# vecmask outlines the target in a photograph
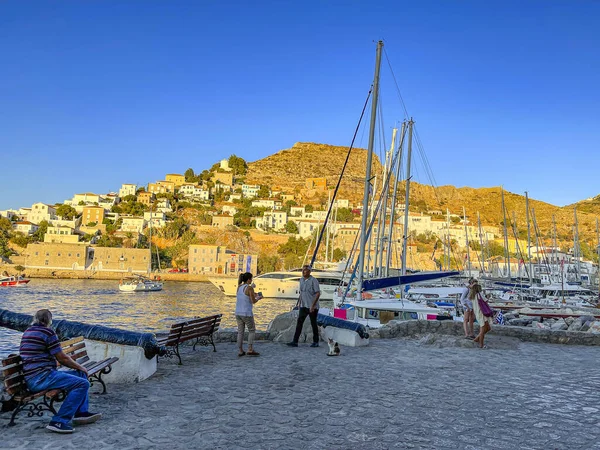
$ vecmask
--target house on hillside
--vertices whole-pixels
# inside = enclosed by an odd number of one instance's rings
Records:
[[[130,195],[136,195],[137,188],[137,184],[122,184],[121,188],[119,190],[118,197],[123,198]]]
[[[16,231],[21,232],[27,235],[33,234],[37,231],[39,227],[35,224],[29,221],[19,221],[14,223],[13,224],[13,229]]]
[[[223,229],[224,229],[229,226],[234,226],[233,217],[228,214],[217,214],[212,216],[212,226],[216,228]]]
[[[43,203],[34,203],[31,208],[27,215],[27,221],[38,224],[43,221],[49,221],[57,218],[56,213],[56,209],[54,206]]]

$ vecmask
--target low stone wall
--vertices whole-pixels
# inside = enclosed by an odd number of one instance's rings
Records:
[[[121,278],[133,275],[128,272],[90,271],[84,270],[73,271],[67,270],[27,268],[24,273],[30,278],[45,278],[68,279],[83,279],[106,280],[120,280]],[[172,273],[151,273],[151,277],[155,275],[160,276],[161,281],[205,282],[209,281],[207,275],[184,273]],[[15,270],[7,268],[8,272],[11,273]],[[144,273],[143,275],[148,275]]]
[[[595,334],[577,331],[543,329],[501,325],[492,326],[491,334],[520,339],[521,341],[556,344],[579,345],[600,345],[600,334]],[[389,339],[405,337],[413,337],[428,334],[441,334],[457,336],[462,336],[464,332],[462,323],[454,321],[443,321],[411,320],[409,321],[392,321],[380,328],[369,330],[370,337],[374,339]],[[479,327],[475,325],[477,331]]]

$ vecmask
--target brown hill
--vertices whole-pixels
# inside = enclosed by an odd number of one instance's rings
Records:
[[[334,188],[345,160],[349,148],[315,143],[296,143],[292,148],[280,151],[273,155],[250,164],[245,182],[269,185],[297,195],[303,193],[306,178],[326,177],[328,188]],[[444,212],[448,208],[451,213],[462,215],[463,205],[472,224],[476,222],[477,211],[481,216],[482,224],[500,226],[503,220],[501,206],[501,187],[478,188],[446,186],[434,187],[413,182],[411,186],[411,209],[424,212],[432,210],[440,210]],[[558,238],[566,245],[572,240],[574,220],[573,209],[577,205],[580,239],[589,242],[590,246],[595,246],[595,225],[596,215],[600,215],[600,197],[564,207],[557,206],[530,198],[530,207],[535,216],[541,236],[550,237],[552,232],[552,217],[555,217]],[[353,149],[338,198],[347,198],[355,203],[362,200],[367,153],[365,149]],[[507,219],[511,222],[514,211],[521,237],[526,235],[526,212],[524,195],[515,194],[505,191],[505,203],[508,214]],[[380,174],[382,169],[379,159],[375,156],[373,166],[373,174]],[[399,199],[403,202],[404,194],[404,184],[400,183]],[[534,240],[533,223],[532,219],[532,235]]]
[[[298,142],[290,149],[281,150],[275,154],[255,162],[249,163],[245,182],[252,184],[263,184],[272,187],[279,187],[285,191],[298,194],[305,188],[305,179],[310,178],[326,178],[328,187],[334,188],[338,179],[348,152],[348,147],[311,143],[302,143]],[[340,190],[339,198],[347,198],[356,203],[362,196],[364,183],[367,153],[365,149],[355,148],[352,152],[347,166]],[[380,173],[382,169],[378,158],[374,155],[373,162],[373,173]]]

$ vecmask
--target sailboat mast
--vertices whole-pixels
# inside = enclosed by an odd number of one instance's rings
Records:
[[[600,234],[598,222],[598,218],[596,218],[596,226],[597,244],[596,249],[597,247],[598,262],[598,266],[596,274],[597,275],[598,285],[598,290],[599,288],[598,295],[600,300]]]
[[[408,123],[408,134],[409,132],[408,140],[407,163],[406,189],[405,194],[405,203],[404,222],[403,241],[402,262],[401,271],[402,275],[406,275],[406,258],[408,234],[409,206],[410,183],[411,171],[412,140],[413,134],[413,126],[414,122],[411,117]]]
[[[357,292],[358,298],[361,298],[362,284],[364,277],[364,270],[367,229],[367,218],[369,203],[370,183],[373,152],[376,123],[377,107],[379,91],[379,82],[381,59],[381,54],[383,46],[383,41],[379,41],[377,45],[375,71],[373,85],[373,93],[370,124],[366,170],[363,198],[363,207],[361,221],[361,226],[360,247],[357,286]]]
[[[525,190],[526,211],[527,231],[527,238],[528,258],[529,276],[529,280],[530,286],[533,286],[533,274],[532,270],[531,249],[531,237],[530,224],[529,209],[529,205],[528,192]]]
[[[471,276],[471,266],[470,255],[468,230],[467,225],[467,221],[465,208],[463,205],[463,219],[465,234],[465,239],[467,255],[467,263],[468,273],[469,279]]]
[[[149,266],[148,273],[152,273],[152,202],[150,205],[150,211],[149,232]]]
[[[484,253],[483,236],[481,223],[480,216],[479,212],[477,212],[477,217],[479,233],[480,246],[481,256],[480,255],[481,261],[481,266],[483,274],[485,274],[485,264]]]
[[[395,146],[395,142],[397,133],[397,128],[393,128],[392,135],[392,139],[389,152],[386,156],[386,173],[385,171],[383,186],[384,186],[383,199],[380,216],[380,221],[378,231],[379,238],[378,239],[378,253],[376,254],[378,259],[378,268],[377,272],[378,276],[383,276],[383,255],[387,213],[388,205],[389,179],[393,170],[392,163],[393,165],[393,154]]]
[[[325,258],[325,262],[328,263],[329,261],[329,249],[330,231],[330,227],[329,222],[326,227],[326,237]],[[327,209],[329,210],[331,207],[331,192],[329,189],[328,194],[328,198]]]
[[[450,243],[451,245],[450,236],[450,221],[449,210],[447,207],[446,222],[446,239],[447,261],[447,270],[451,270],[451,250]]]
[[[574,253],[576,257],[576,268],[577,270],[576,279],[581,279],[581,273],[580,252],[579,242],[578,229],[578,225],[577,212],[575,207],[574,209]]]
[[[552,215],[553,233],[553,262],[556,269],[558,269],[558,259],[557,242],[556,223],[555,219],[555,215]],[[562,272],[562,267],[561,270]]]
[[[400,141],[398,147],[398,153],[394,184],[391,206],[390,224],[388,237],[387,250],[387,261],[385,269],[385,276],[389,276],[389,268],[392,261],[391,257],[394,226],[398,185],[400,174],[403,147],[406,130],[406,122],[402,122]]]
[[[508,247],[508,235],[506,217],[506,211],[504,197],[504,191],[501,187],[501,198],[503,217],[504,240],[505,260],[505,273],[507,273],[509,281],[512,278],[511,273],[510,260],[509,262],[510,253]]]

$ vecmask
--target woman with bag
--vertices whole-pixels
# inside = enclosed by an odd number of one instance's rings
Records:
[[[246,355],[253,356],[259,356],[259,353],[254,350],[253,346],[255,334],[255,325],[253,313],[253,305],[259,301],[262,297],[260,293],[255,293],[252,281],[253,276],[250,272],[240,274],[238,281],[238,288],[236,297],[236,307],[235,314],[238,327],[238,337],[237,342],[239,349],[238,356],[242,356]],[[243,340],[246,326],[249,332],[248,341],[248,352],[244,351],[243,346]]]
[[[479,343],[480,348],[487,348],[484,343],[484,336],[491,330],[491,326],[493,322],[493,313],[486,300],[481,293],[482,291],[481,285],[477,283],[472,285],[468,297],[472,302],[474,315],[480,327],[479,334],[473,341]]]

